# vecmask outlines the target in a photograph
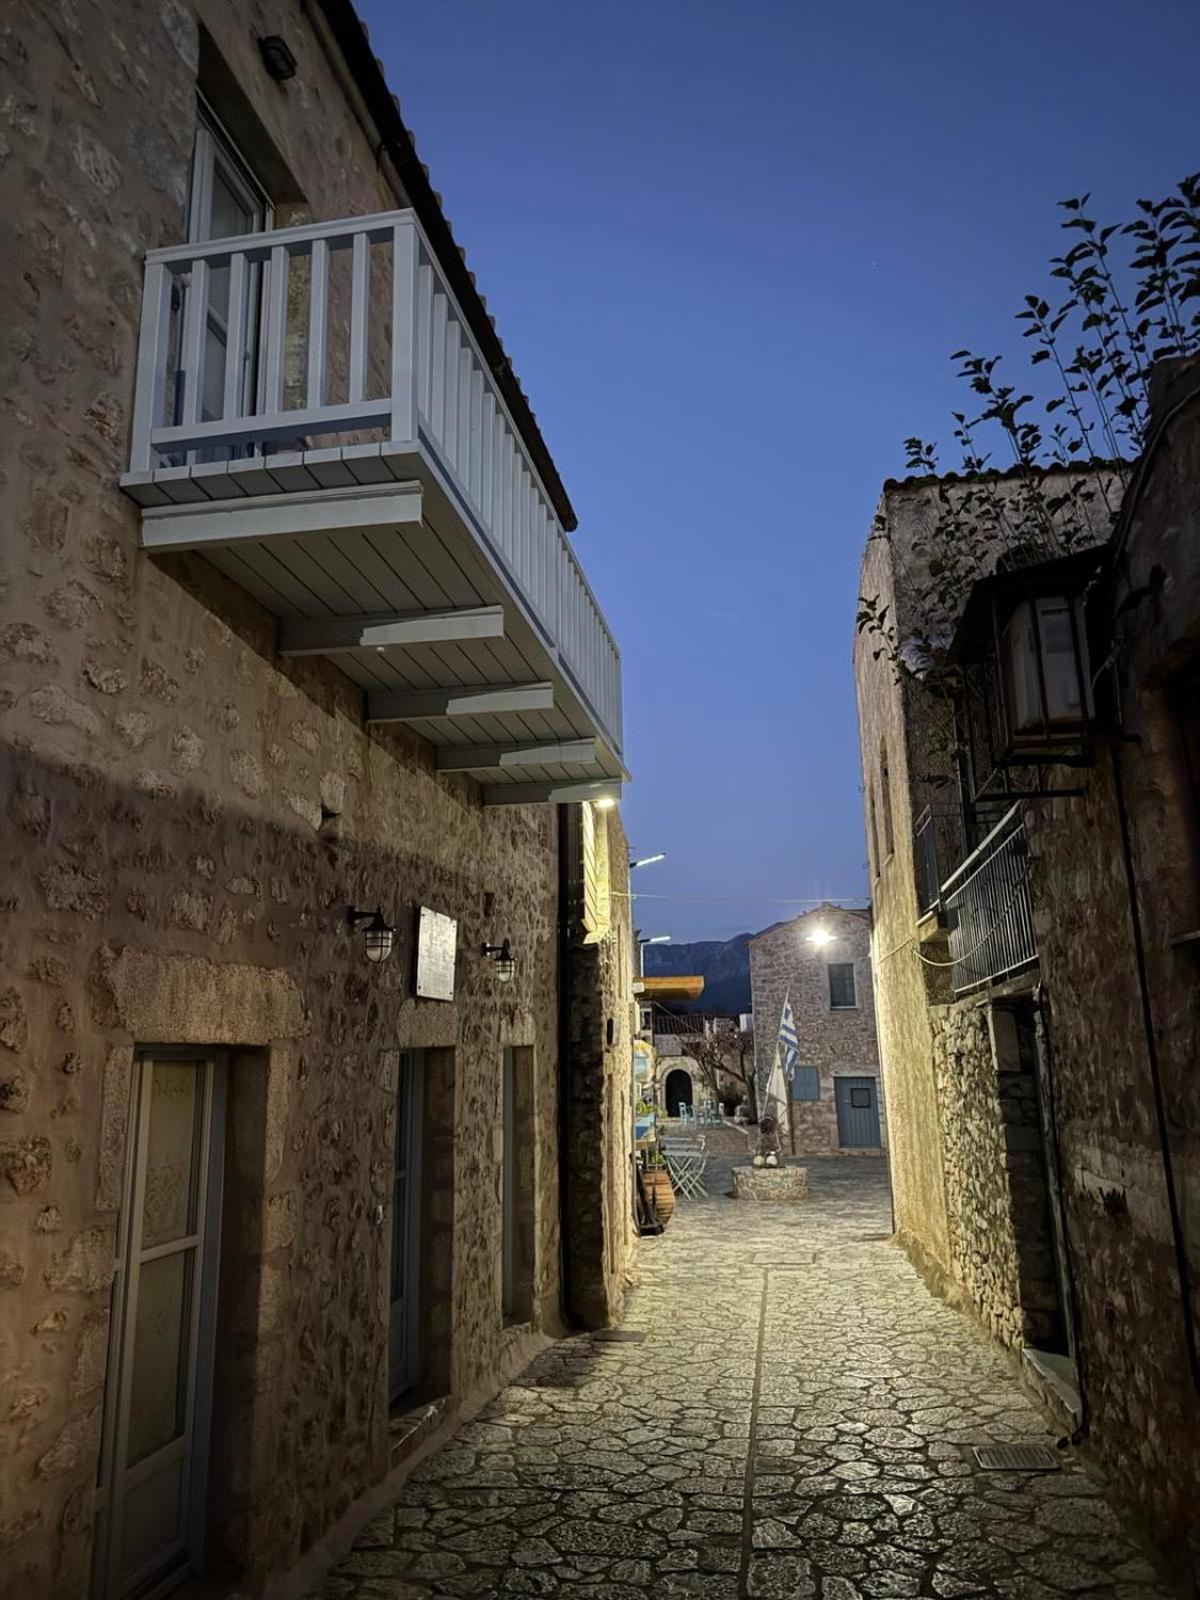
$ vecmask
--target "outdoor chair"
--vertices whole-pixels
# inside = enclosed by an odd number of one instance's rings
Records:
[[[703,1137],[668,1137],[659,1142],[674,1191],[685,1198],[707,1198],[707,1193],[702,1181],[707,1159],[707,1154]]]

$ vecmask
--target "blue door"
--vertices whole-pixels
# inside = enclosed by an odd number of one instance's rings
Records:
[[[878,1104],[878,1088],[876,1080],[870,1077],[839,1077],[834,1079],[839,1146],[843,1148],[879,1148],[881,1144]]]

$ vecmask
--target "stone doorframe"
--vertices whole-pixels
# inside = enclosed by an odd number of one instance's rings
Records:
[[[108,1048],[103,1075],[97,1210],[115,1215],[122,1201],[130,1128],[130,1097],[135,1051],[148,1046],[189,1045],[225,1047],[229,1057],[228,1144],[221,1222],[220,1303],[212,1416],[212,1461],[221,1467],[211,1475],[207,1535],[209,1561],[258,1577],[289,1558],[270,1506],[278,1465],[270,1380],[288,1338],[285,1289],[295,1237],[296,1200],[287,1175],[289,1113],[301,1041],[308,1031],[300,989],[286,971],[129,947],[105,963],[104,977],[113,1002],[113,1025],[129,1039]],[[376,1087],[386,1086],[386,1070]]]

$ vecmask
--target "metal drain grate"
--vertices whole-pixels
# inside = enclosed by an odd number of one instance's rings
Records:
[[[996,1471],[1038,1472],[1060,1470],[1060,1462],[1055,1452],[1049,1446],[1034,1444],[994,1444],[971,1447],[976,1463],[981,1470]]]

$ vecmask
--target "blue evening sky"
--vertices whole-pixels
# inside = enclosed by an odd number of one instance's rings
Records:
[[[444,0],[424,6],[360,0],[360,9],[581,518],[575,544],[624,654],[626,759],[634,778],[622,807],[634,852],[668,851],[668,861],[637,873],[638,914],[645,932],[719,938],[793,914],[784,899],[865,895],[864,843],[850,654],[860,552],[883,477],[901,474],[906,435],[948,440],[948,412],[963,400],[947,355],[960,346],[1023,354],[1013,315],[1025,291],[1049,288],[1045,264],[1061,247],[1054,201],[1089,189],[1103,219],[1125,220],[1137,195],[1157,196],[1200,163],[1195,64],[1200,57],[1200,8],[1191,0],[1012,0],[993,6],[929,0],[812,4],[796,0]]]

